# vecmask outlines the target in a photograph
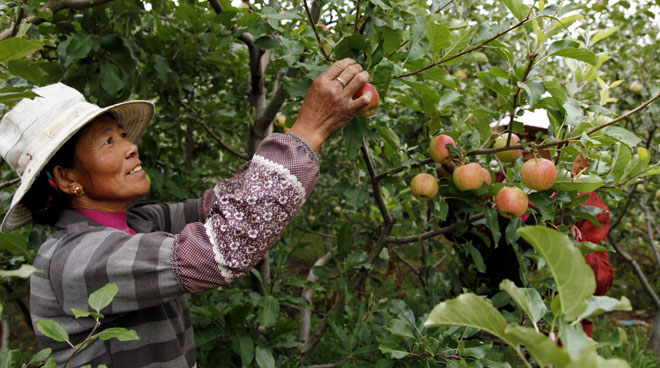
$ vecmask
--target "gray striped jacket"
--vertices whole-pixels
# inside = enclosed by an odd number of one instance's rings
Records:
[[[111,304],[102,311],[105,317],[99,330],[111,327],[123,327],[135,330],[141,340],[122,342],[115,339],[106,341],[96,340],[72,359],[71,367],[105,364],[111,367],[193,367],[195,363],[194,340],[190,314],[185,295],[215,288],[247,273],[264,255],[309,195],[318,180],[319,170],[316,155],[308,146],[293,134],[271,134],[263,141],[252,160],[244,165],[235,177],[220,182],[205,192],[202,198],[175,204],[140,205],[130,209],[127,216],[127,224],[138,233],[133,235],[101,225],[81,214],[68,210],[63,211],[56,226],[58,231],[49,236],[39,250],[33,266],[43,271],[32,275],[30,283],[30,308],[33,319],[51,319],[63,324],[74,344],[84,340],[94,326],[92,318],[74,318],[71,308],[89,310],[87,302],[89,294],[111,281],[118,285],[119,291]],[[71,355],[72,349],[68,344],[53,341],[35,330],[40,346],[53,348],[53,356],[60,367]]]

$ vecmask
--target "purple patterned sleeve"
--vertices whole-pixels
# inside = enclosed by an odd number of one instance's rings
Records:
[[[245,274],[257,264],[300,208],[315,186],[319,175],[318,161],[314,152],[296,136],[287,134],[271,134],[262,143],[250,162],[246,163],[233,178],[221,181],[213,189],[214,196],[208,190],[203,197],[200,210],[209,212],[201,216],[204,222],[190,223],[176,237],[172,259],[175,273],[183,289],[189,292],[200,292],[229,282]]]

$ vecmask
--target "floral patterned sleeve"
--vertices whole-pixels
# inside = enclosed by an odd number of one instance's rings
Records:
[[[300,208],[315,186],[319,175],[318,159],[314,151],[295,135],[288,134],[272,134],[264,140],[250,162],[246,163],[233,178],[221,181],[202,197],[200,208],[202,221],[186,225],[182,232],[176,235],[172,255],[172,265],[178,281],[183,290],[194,293],[210,289],[227,283],[245,274],[259,262]]]

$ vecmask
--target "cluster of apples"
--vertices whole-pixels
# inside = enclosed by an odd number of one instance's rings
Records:
[[[556,179],[556,168],[553,162],[544,158],[535,157],[525,162],[522,167],[521,174],[523,184],[533,190],[546,190],[553,186]],[[527,209],[529,201],[526,193],[517,186],[505,186],[497,192],[495,200],[497,209],[501,216],[511,219],[522,216]],[[457,189],[461,191],[475,190],[481,188],[484,183],[491,185],[492,181],[491,173],[477,163],[468,163],[455,168],[452,176],[452,180]],[[424,173],[419,173],[411,183],[411,190],[413,195],[420,200],[430,200],[438,193],[438,182],[434,176]],[[457,147],[454,139],[447,135],[441,134],[431,140],[429,148],[429,154],[434,161],[440,164],[446,163],[453,159],[449,146]],[[495,153],[500,161],[508,163],[515,161],[523,154],[523,150],[508,150]],[[493,148],[507,147],[508,134],[503,134],[495,140]],[[509,146],[514,145],[521,139],[516,135],[512,133]]]

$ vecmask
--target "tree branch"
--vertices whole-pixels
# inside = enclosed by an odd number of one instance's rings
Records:
[[[372,179],[372,185],[375,199],[381,213],[384,219],[385,224],[392,224],[394,221],[389,212],[385,203],[379,181],[376,176],[373,164],[369,155],[367,143],[366,138],[363,138],[363,143],[361,147],[361,151],[363,155],[368,171]]]
[[[433,230],[417,235],[412,236],[398,237],[389,236],[385,239],[387,243],[396,244],[405,244],[427,239],[440,235],[450,233],[456,230],[460,223],[456,223],[449,226],[444,227]],[[467,224],[477,221],[484,218],[485,214],[481,213],[473,216],[467,219],[464,223]]]
[[[658,267],[660,267],[660,252],[654,238],[654,232],[655,224],[651,213],[649,209],[647,204],[648,198],[648,194],[644,194],[642,200],[640,201],[640,205],[644,211],[646,218],[646,223],[647,231],[650,243],[653,250]]]
[[[316,21],[312,15],[309,8],[306,0],[303,0],[303,4],[314,33],[316,37],[319,48],[327,61],[334,62],[335,60],[328,55],[322,45],[320,37],[316,29]]]
[[[623,247],[622,247],[608,235],[608,239],[615,249],[618,254],[631,265],[634,271],[647,294],[652,300],[654,304],[656,310],[660,310],[660,299],[649,282],[636,260],[629,255]]]
[[[298,339],[303,344],[310,339],[311,323],[311,309],[303,306],[301,308],[299,320],[300,324]],[[328,252],[316,261],[308,273],[307,281],[312,282],[318,281],[318,277],[313,273],[313,267],[318,267],[323,266],[329,262],[333,257],[332,252]],[[313,290],[309,289],[305,289],[302,294],[302,298],[308,301],[313,306],[312,300]]]

